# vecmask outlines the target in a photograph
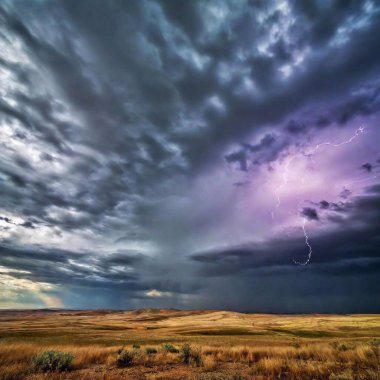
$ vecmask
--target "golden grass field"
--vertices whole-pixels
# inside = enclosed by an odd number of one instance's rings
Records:
[[[380,379],[380,315],[282,315],[248,314],[219,311],[199,311],[147,310],[132,311],[0,311],[0,380],[21,379],[35,380],[46,379],[76,380],[159,379],[225,380],[260,379],[301,379],[359,380]],[[47,350],[58,350],[74,355],[71,369],[64,372],[41,372],[33,367],[33,357]],[[186,343],[190,344],[198,359],[184,364],[180,353],[165,352],[163,343],[170,343],[179,349]],[[118,350],[123,347],[134,355],[132,365],[120,369],[116,364]],[[149,354],[145,351],[147,347],[156,348],[158,353]]]

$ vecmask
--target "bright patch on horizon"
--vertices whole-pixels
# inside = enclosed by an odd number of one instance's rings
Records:
[[[156,289],[152,289],[152,290],[145,292],[145,294],[147,297],[154,298],[168,297],[172,296],[172,293],[170,292],[163,292]]]

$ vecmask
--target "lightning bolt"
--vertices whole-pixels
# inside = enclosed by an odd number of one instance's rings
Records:
[[[349,144],[358,137],[362,134],[365,133],[365,128],[362,126],[356,130],[354,135],[349,139],[340,143],[336,144],[330,142],[326,142],[318,144],[315,146],[312,153],[311,152],[308,154],[314,154],[320,147],[325,146],[331,146],[335,148],[339,147],[343,145]]]
[[[271,213],[272,219],[273,221],[275,217],[275,212],[279,209],[281,205],[281,201],[279,193],[286,185],[288,182],[289,171],[289,167],[291,163],[295,158],[297,156],[293,156],[291,159],[286,162],[282,178],[282,182],[280,186],[276,189],[275,193],[276,201],[277,201],[274,211],[273,209]]]
[[[312,251],[312,247],[309,242],[309,238],[306,229],[306,217],[303,218],[302,228],[305,239],[305,243],[309,250],[307,260],[303,262],[298,261],[293,258],[293,262],[298,265],[306,266],[309,262],[311,259]]]
[[[365,133],[365,128],[361,125],[355,132],[355,134],[348,139],[339,143],[325,142],[315,145],[313,149],[308,152],[302,154],[308,156],[312,158],[315,153],[323,146],[329,146],[335,148],[337,148],[351,143],[362,134]],[[276,204],[275,208],[271,211],[272,218],[274,221],[275,213],[280,207],[281,205],[281,199],[279,194],[282,189],[287,185],[288,181],[289,173],[289,169],[290,165],[297,156],[301,154],[302,153],[299,153],[292,157],[286,162],[283,173],[281,185],[276,189],[275,194],[276,200]],[[293,259],[293,262],[298,265],[306,266],[310,262],[312,253],[312,247],[309,241],[309,237],[307,233],[306,226],[306,217],[303,217],[302,228],[305,240],[305,243],[309,250],[307,260],[303,262]],[[376,179],[380,174],[380,173],[375,176]],[[304,178],[301,182],[304,183]]]

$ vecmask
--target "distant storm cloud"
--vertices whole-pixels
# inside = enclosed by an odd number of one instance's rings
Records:
[[[372,164],[368,163],[366,163],[362,165],[362,169],[368,172],[371,172],[373,168]]]
[[[5,0],[0,3],[0,290],[8,289],[0,298],[0,307],[74,307],[78,308],[197,307],[286,312],[307,311],[371,312],[380,310],[379,286],[373,281],[379,274],[379,191],[380,51],[377,44],[380,31],[380,7],[377,1],[220,1],[172,1],[168,0],[94,1],[56,0],[51,1]],[[307,267],[296,266],[293,261],[308,254],[302,227],[303,219],[314,253]],[[228,281],[228,290],[222,295],[218,289]]]
[[[319,218],[317,210],[313,208],[308,207],[304,207],[306,208],[303,208],[301,214],[310,220],[319,220]]]

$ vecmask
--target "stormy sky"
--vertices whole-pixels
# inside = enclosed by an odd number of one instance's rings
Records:
[[[153,0],[2,0],[0,8],[0,308],[106,308],[125,309],[147,307],[212,308],[262,312],[380,312],[380,5],[378,1],[228,0],[197,1]]]

